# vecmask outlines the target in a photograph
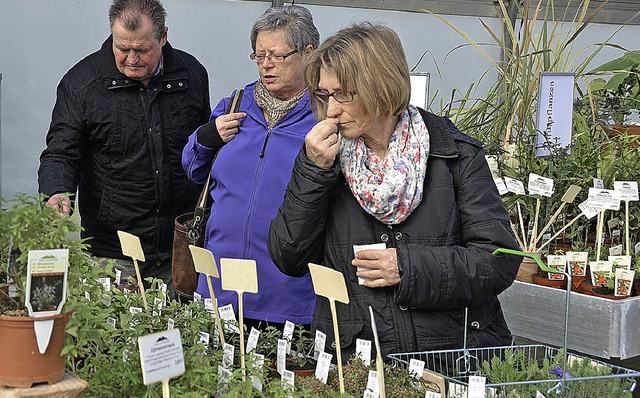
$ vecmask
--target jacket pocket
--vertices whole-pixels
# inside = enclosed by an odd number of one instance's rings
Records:
[[[360,322],[349,322],[341,321],[339,324],[339,340],[341,349],[342,361],[345,362],[355,353],[356,343],[356,338],[363,338],[364,323]],[[337,345],[333,329],[333,324],[331,320],[323,319],[317,319],[315,322],[315,329],[325,333],[326,337],[325,352],[333,354],[333,363],[337,360],[335,352],[336,352]]]
[[[511,334],[508,328],[501,309],[498,299],[496,298],[483,306],[476,308],[469,308],[468,317],[466,327],[468,332],[467,339],[467,345],[470,347],[491,347],[511,344]],[[453,318],[459,326],[464,326],[464,309],[451,314]]]

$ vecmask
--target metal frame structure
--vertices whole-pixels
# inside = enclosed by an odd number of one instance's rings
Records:
[[[271,2],[273,6],[280,6],[286,3],[295,3],[303,5],[313,5],[386,10],[392,11],[423,12],[428,11],[439,14],[490,17],[497,17],[498,2],[494,0],[308,0],[294,1],[274,0],[246,0],[250,1],[260,1]],[[600,23],[640,25],[640,3],[636,0],[609,0],[604,9],[598,15],[594,22]],[[576,0],[554,0],[555,11],[556,15],[575,15],[580,1]],[[515,10],[516,0],[503,0],[508,7]],[[589,9],[594,12],[603,2],[593,2]],[[532,9],[537,5],[537,1],[532,1]]]

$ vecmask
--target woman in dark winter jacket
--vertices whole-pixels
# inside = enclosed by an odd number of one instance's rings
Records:
[[[306,136],[304,146],[296,159],[284,201],[270,227],[269,251],[278,268],[292,277],[308,274],[308,262],[318,263],[341,272],[346,280],[350,303],[336,306],[344,360],[354,352],[357,338],[373,339],[368,307],[373,307],[383,356],[389,353],[463,348],[464,327],[468,328],[467,347],[506,346],[511,339],[497,296],[514,281],[520,261],[519,257],[491,255],[494,249],[501,247],[517,249],[508,218],[486,162],[481,143],[461,133],[450,121],[409,105],[410,81],[406,58],[397,34],[385,26],[366,23],[344,29],[326,40],[311,57],[305,71],[306,85],[310,89],[316,114],[321,119]],[[326,332],[328,351],[335,350],[329,300],[318,298],[312,328]],[[465,326],[464,308],[470,309]]]

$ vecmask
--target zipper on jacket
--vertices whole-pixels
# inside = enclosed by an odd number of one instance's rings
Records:
[[[264,158],[264,156],[268,140],[269,140],[271,132],[269,129],[265,137],[261,151],[259,155],[260,158]]]
[[[152,135],[152,131],[150,114],[150,109],[151,101],[149,101],[149,88],[140,87],[140,96],[143,107],[145,119],[147,123],[147,138],[150,144],[152,153],[151,160],[151,164],[154,174],[156,198],[157,203],[156,214],[157,218],[161,207],[160,171],[157,162],[157,152]],[[156,217],[155,227],[156,241],[155,248],[157,249],[159,245],[160,234],[158,220]]]

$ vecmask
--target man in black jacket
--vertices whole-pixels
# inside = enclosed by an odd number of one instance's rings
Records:
[[[71,214],[72,196],[78,190],[80,215],[84,229],[82,237],[90,237],[91,253],[97,258],[112,258],[125,267],[124,275],[133,275],[133,265],[122,254],[116,231],[122,230],[139,236],[145,255],[145,262],[140,264],[143,278],[153,276],[171,282],[171,251],[175,216],[194,209],[199,187],[188,180],[181,166],[181,153],[190,133],[207,121],[210,113],[209,85],[207,72],[201,63],[188,53],[175,49],[167,42],[166,12],[159,0],[114,0],[109,10],[111,34],[98,51],[86,57],[69,70],[59,83],[51,123],[46,140],[47,147],[40,156],[39,189],[48,199],[47,204],[65,214]]]

